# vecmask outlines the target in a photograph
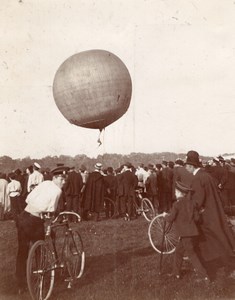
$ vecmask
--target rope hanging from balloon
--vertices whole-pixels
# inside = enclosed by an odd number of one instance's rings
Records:
[[[105,128],[101,129],[99,129],[99,133],[97,143],[98,143],[98,147],[100,147],[102,144],[101,137],[102,131],[103,133],[103,139],[104,141],[104,136]]]
[[[97,142],[98,142],[98,146],[97,148],[101,150],[101,154],[100,154],[101,156],[102,164],[104,164],[104,161],[105,147],[104,137],[105,133],[105,128],[101,129],[99,129],[100,133],[99,131],[99,136]],[[102,145],[102,150],[100,146]]]

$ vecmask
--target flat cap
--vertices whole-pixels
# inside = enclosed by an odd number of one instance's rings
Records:
[[[62,175],[66,176],[68,171],[69,171],[70,168],[65,166],[59,166],[61,167],[57,167],[51,171],[52,175],[54,176],[58,175]]]

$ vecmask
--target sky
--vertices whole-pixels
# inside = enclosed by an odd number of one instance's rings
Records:
[[[0,15],[0,73],[1,83],[0,106],[0,156],[6,155],[15,158],[41,158],[47,156],[72,155],[85,154],[90,157],[106,153],[128,154],[132,152],[152,153],[157,152],[166,152],[186,153],[190,150],[197,150],[200,155],[211,156],[235,152],[234,134],[235,130],[235,94],[234,83],[235,61],[235,1],[222,0],[101,0],[97,1],[85,0],[1,0]],[[52,87],[55,74],[61,64],[73,54],[92,49],[103,49],[111,52],[120,58],[128,69],[132,79],[132,96],[129,109],[121,118],[106,128],[101,137],[102,145],[98,147],[97,139],[99,134],[97,130],[83,128],[70,124],[59,111],[53,98]]]

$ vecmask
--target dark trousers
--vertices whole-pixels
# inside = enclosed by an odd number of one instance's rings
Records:
[[[168,212],[170,209],[172,205],[172,192],[170,191],[162,191],[161,194],[160,205],[159,210],[160,208],[160,212]]]
[[[182,267],[183,258],[185,253],[189,258],[192,264],[198,275],[198,276],[203,277],[207,277],[207,273],[205,269],[202,265],[196,252],[196,241],[195,237],[181,237],[179,242],[176,247],[174,260],[173,271],[175,275],[180,275],[181,265]]]
[[[26,283],[26,263],[28,255],[30,244],[35,242],[38,240],[44,240],[44,221],[38,217],[35,217],[24,211],[18,216],[16,226],[17,224],[18,244],[18,249],[16,261],[16,276],[18,283],[19,287],[23,287]]]
[[[126,212],[126,208],[125,197],[123,196],[118,196],[117,198],[117,202],[118,212],[119,216],[123,217],[124,216]]]
[[[66,208],[68,211],[72,211],[79,214],[80,216],[81,214],[81,206],[80,199],[79,195],[69,195],[67,196],[66,197]],[[77,218],[74,216],[73,216],[69,219],[72,221],[77,221]]]
[[[152,195],[148,194],[147,196],[153,205],[154,209],[158,210],[159,206],[159,204],[158,195]]]
[[[115,211],[115,209],[111,202],[107,200],[105,199],[107,198],[104,198],[105,208],[105,214],[106,218],[109,218],[113,216]],[[114,204],[115,206],[115,201]]]
[[[12,216],[14,221],[16,222],[17,221],[17,217],[22,211],[23,210],[22,207],[21,197],[20,196],[16,196],[14,197],[10,197],[11,211]]]
[[[131,196],[126,196],[126,200],[125,198],[126,204],[126,213],[128,213],[129,217],[134,217],[133,201],[133,197]]]

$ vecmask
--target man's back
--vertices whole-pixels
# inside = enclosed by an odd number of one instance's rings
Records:
[[[81,191],[83,184],[83,180],[81,174],[75,171],[71,171],[73,172],[69,172],[68,175],[67,181],[64,188],[66,195],[79,195]]]
[[[128,170],[122,173],[123,181],[124,193],[125,195],[134,193],[135,190],[138,184],[138,179],[136,175],[132,172]]]
[[[46,211],[54,211],[56,210],[60,195],[61,195],[62,191],[53,181],[48,180],[41,183],[36,187],[32,191],[27,197],[26,200],[27,206],[25,207],[25,211],[27,211],[31,213],[35,212],[36,213]]]

